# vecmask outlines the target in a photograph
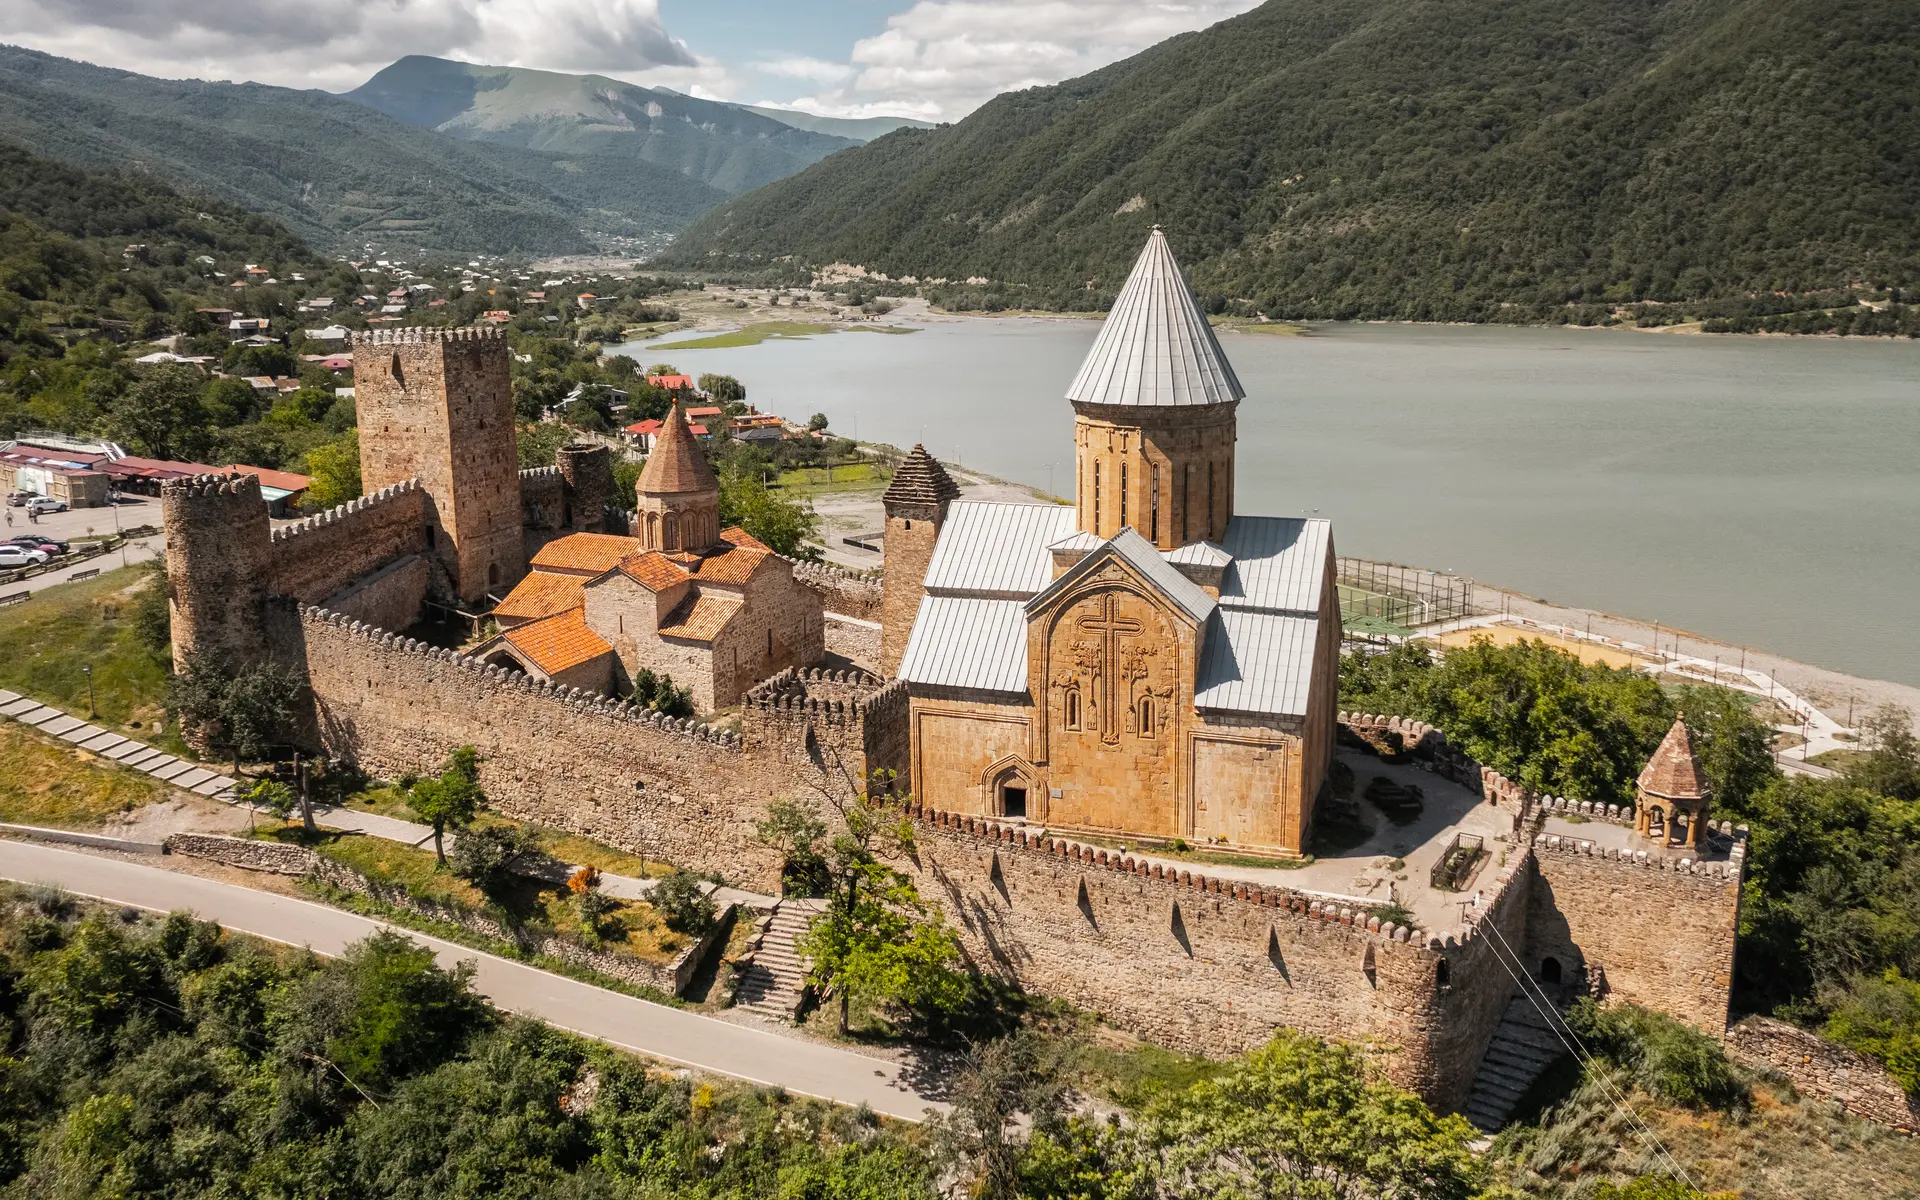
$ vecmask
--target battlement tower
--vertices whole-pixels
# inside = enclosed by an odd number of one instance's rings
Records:
[[[445,569],[457,600],[478,604],[490,592],[502,596],[526,573],[514,414],[509,373],[509,348],[497,328],[448,330],[390,329],[356,335],[353,348],[363,487],[369,492],[418,477],[429,497],[428,544]]]
[[[166,556],[175,670],[184,670],[190,658],[207,655],[235,666],[265,658],[264,607],[272,572],[272,547],[269,518],[257,475],[228,476],[203,475],[167,481],[162,485],[161,504],[167,537]]]

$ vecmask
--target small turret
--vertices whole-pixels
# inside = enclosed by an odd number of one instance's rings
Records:
[[[556,465],[566,483],[565,494],[568,527],[579,532],[627,532],[624,528],[616,530],[607,528],[607,511],[615,503],[615,484],[611,452],[604,446],[575,443],[561,447],[556,453]]]
[[[167,543],[165,555],[171,611],[173,656],[176,669],[184,669],[190,658],[209,656],[236,665],[266,657],[265,603],[271,581],[272,531],[257,475],[227,476],[204,475],[168,481],[162,485],[161,504]]]
[[[641,549],[671,553],[704,553],[719,541],[718,508],[719,485],[677,402],[671,409],[648,458],[637,485],[637,506],[633,535],[641,539]]]
[[[1679,716],[1639,777],[1636,833],[1659,845],[1701,849],[1711,800],[1711,787],[1694,752],[1683,714]]]
[[[881,666],[889,677],[896,671],[903,657],[922,596],[927,569],[952,501],[959,496],[959,487],[922,445],[917,444],[896,471],[882,498],[885,515]]]

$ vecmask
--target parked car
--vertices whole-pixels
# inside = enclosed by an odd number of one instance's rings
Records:
[[[11,544],[0,545],[0,569],[29,567],[39,565],[48,561],[49,556],[44,550]]]
[[[37,494],[26,492],[17,492],[7,495],[7,505],[11,507],[20,507],[25,505],[30,501],[37,498]]]
[[[26,507],[29,512],[41,514],[55,513],[68,511],[68,505],[63,501],[48,497],[38,497],[27,502]]]
[[[9,539],[9,544],[42,550],[51,555],[67,554],[71,548],[69,543],[55,538],[32,534],[26,534]]]

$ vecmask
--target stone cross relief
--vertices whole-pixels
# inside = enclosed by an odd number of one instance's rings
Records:
[[[1074,648],[1080,665],[1094,675],[1102,743],[1117,744],[1122,731],[1123,714],[1128,710],[1122,666],[1122,638],[1137,638],[1144,630],[1140,621],[1119,615],[1116,593],[1108,592],[1099,597],[1098,613],[1082,615],[1076,619],[1076,626],[1083,631],[1096,635],[1095,640],[1077,642]]]

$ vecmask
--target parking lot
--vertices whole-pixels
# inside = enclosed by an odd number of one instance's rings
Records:
[[[161,525],[160,503],[157,497],[128,495],[113,507],[93,507],[41,515],[37,522],[30,522],[24,508],[5,507],[10,523],[0,523],[0,541],[32,532],[63,541],[111,535],[118,529]],[[153,534],[132,541],[108,555],[90,557],[29,578],[0,583],[0,597],[8,597],[68,581],[75,573],[118,568],[124,562],[129,565],[154,557],[164,545],[163,535]]]

